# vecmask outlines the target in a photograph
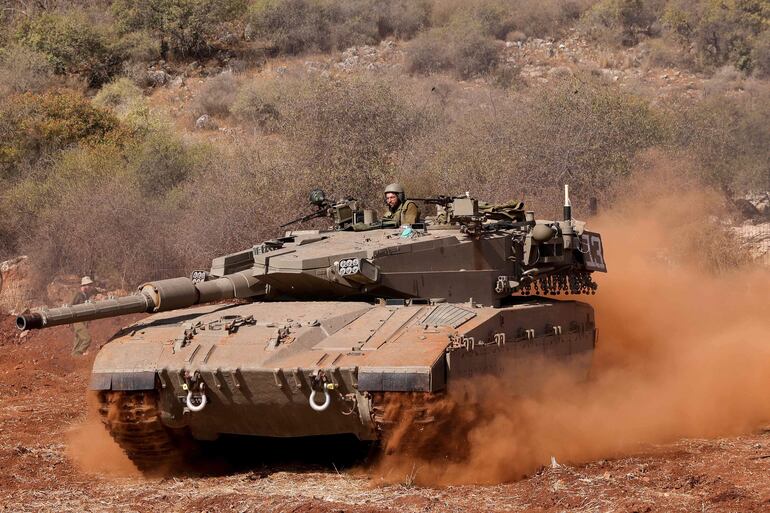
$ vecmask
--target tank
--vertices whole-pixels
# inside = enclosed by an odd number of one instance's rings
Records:
[[[591,305],[554,296],[596,293],[593,272],[607,272],[600,234],[586,230],[585,223],[573,219],[566,188],[563,220],[539,220],[520,203],[488,204],[468,196],[427,198],[418,201],[436,205],[437,215],[410,226],[390,226],[352,200],[331,201],[319,190],[310,194],[315,211],[286,225],[284,235],[214,259],[209,269],[192,271],[191,276],[144,283],[133,296],[25,313],[17,318],[18,329],[27,330],[139,312],[152,314],[120,330],[97,352],[89,385],[97,393],[105,427],[138,468],[149,473],[184,456],[184,440],[213,440],[222,435],[281,437],[351,434],[361,440],[382,441],[395,420],[386,407],[395,400],[409,397],[415,423],[436,421],[424,405],[445,394],[451,383],[491,375],[512,381],[520,378],[531,358],[559,359],[587,373],[598,336]],[[293,223],[314,218],[328,219],[329,229],[296,230]]]

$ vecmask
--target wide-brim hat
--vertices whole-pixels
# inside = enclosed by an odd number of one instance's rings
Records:
[[[89,276],[86,276],[82,277],[80,284],[82,286],[90,285],[94,283],[90,277]]]

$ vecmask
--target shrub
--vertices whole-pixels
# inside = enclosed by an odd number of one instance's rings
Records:
[[[211,40],[215,35],[222,23],[232,20],[243,14],[246,9],[246,0],[221,0],[214,2],[203,0],[116,0],[112,5],[112,12],[122,30],[126,33],[138,31],[146,31],[154,36],[158,41],[161,56],[165,59],[169,51],[182,56],[205,54],[209,49]]]
[[[770,27],[770,9],[764,0],[732,0],[728,1],[710,0],[695,3],[691,0],[676,0],[669,2],[661,18],[665,27],[677,35],[685,47],[694,46],[702,66],[709,67],[717,67],[727,64],[733,64],[738,70],[749,71],[753,68],[752,45],[761,40],[760,35]]]
[[[136,181],[140,190],[145,196],[161,198],[189,177],[206,168],[208,149],[198,145],[189,144],[173,134],[169,128],[164,128],[150,130],[144,137],[130,145],[126,150],[125,160],[136,176]]]
[[[143,94],[140,88],[135,85],[132,81],[126,78],[121,78],[116,81],[102,87],[93,100],[94,104],[100,107],[114,110],[120,114],[125,114],[134,106],[143,100]]]
[[[225,72],[207,80],[197,95],[193,109],[193,113],[197,117],[203,114],[222,116],[229,116],[232,105],[235,101],[238,88],[237,82],[231,72]]]
[[[407,60],[406,64],[407,70],[411,73],[417,73],[430,74],[446,70],[451,69],[453,63],[444,38],[444,31],[440,29],[434,29],[419,35],[410,43],[407,49]]]
[[[605,33],[611,39],[626,46],[633,46],[639,42],[639,36],[643,34],[649,36],[654,32],[653,25],[659,18],[663,2],[659,0],[648,1],[638,0],[601,0],[585,13],[584,26],[595,35]]]
[[[753,42],[753,48],[751,54],[752,63],[755,76],[759,78],[770,78],[770,30],[765,29]]]
[[[386,184],[395,168],[395,156],[414,137],[430,124],[430,114],[412,103],[407,85],[402,83],[397,89],[384,78],[360,77],[336,81],[318,78],[301,82],[299,91],[282,108],[281,129],[295,145],[298,157],[305,167],[313,171],[317,177],[323,177],[323,185],[328,185],[331,192],[350,194],[360,198],[368,198],[372,193],[372,184]]]
[[[678,150],[692,156],[698,164],[705,181],[733,194],[750,190],[767,190],[770,186],[770,176],[767,165],[767,149],[770,145],[770,89],[763,87],[754,90],[748,90],[740,97],[720,95],[715,94],[695,104],[684,102],[676,104],[673,109],[677,120],[674,142]]]
[[[10,97],[0,107],[0,176],[13,177],[23,165],[33,163],[42,157],[80,142],[94,143],[103,140],[120,126],[117,119],[107,111],[95,107],[86,99],[81,96],[70,93],[56,93],[36,94],[29,93]]]
[[[445,110],[453,115],[434,133],[427,134],[415,143],[402,171],[416,182],[430,184],[437,190],[455,194],[470,189],[472,193],[494,201],[508,200],[513,193],[527,201],[545,197],[556,198],[565,182],[575,189],[576,202],[608,195],[612,185],[625,179],[638,152],[664,142],[666,138],[664,119],[643,100],[612,85],[579,76],[555,79],[531,98],[509,95],[502,92],[479,91],[450,102]]]
[[[634,156],[640,151],[664,142],[667,137],[665,120],[653,110],[645,100],[597,80],[578,75],[562,80],[540,92],[530,104],[525,118],[532,128],[523,132],[521,165],[522,172],[533,182],[548,176],[557,187],[567,181],[576,188],[595,195],[628,175]]]
[[[457,20],[452,26],[431,30],[418,36],[409,46],[407,54],[407,69],[411,72],[416,72],[428,74],[444,70],[452,70],[459,79],[467,79],[493,70],[497,65],[499,49],[492,38],[484,35],[479,24],[465,24]]]
[[[110,27],[95,23],[82,13],[69,12],[65,13],[46,13],[21,21],[17,33],[17,40],[22,44],[46,55],[57,74],[77,74],[84,77],[90,86],[98,87],[120,71],[121,64],[125,59],[125,52],[118,39],[111,31]]]
[[[254,38],[265,40],[278,53],[295,54],[305,51],[326,51],[333,48],[344,49],[351,46],[377,43],[383,38],[392,35],[403,38],[410,38],[428,24],[430,6],[426,1],[388,0],[348,0],[344,1],[318,0],[260,0],[252,5],[248,17],[250,30]]]
[[[430,4],[427,0],[393,0],[383,3],[375,3],[379,8],[377,24],[379,34],[382,38],[391,35],[401,39],[409,39],[413,37],[421,30],[429,26]]]
[[[295,54],[308,50],[328,50],[331,46],[327,15],[321,5],[307,0],[261,0],[252,5],[249,15],[249,20],[255,37],[267,40],[278,53]]]
[[[231,109],[236,118],[269,133],[278,130],[281,117],[279,108],[280,100],[279,88],[273,83],[253,82],[245,85],[238,91],[236,98]]]
[[[432,0],[429,21],[432,26],[436,27],[449,25],[454,17],[469,17],[482,25],[484,34],[503,40],[509,31],[519,31],[534,37],[556,36],[567,27],[574,23],[596,0],[475,0],[471,2],[454,0]]]
[[[54,82],[53,68],[46,55],[23,46],[12,46],[4,49],[0,55],[0,94],[5,95],[27,92],[39,93],[51,86]]]

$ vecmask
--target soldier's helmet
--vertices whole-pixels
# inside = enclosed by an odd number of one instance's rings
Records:
[[[401,184],[397,183],[391,183],[385,188],[384,192],[385,194],[389,193],[393,193],[397,195],[400,203],[404,203],[405,199],[405,192],[404,188]]]
[[[89,276],[83,276],[81,280],[81,286],[83,286],[90,285],[94,283]]]

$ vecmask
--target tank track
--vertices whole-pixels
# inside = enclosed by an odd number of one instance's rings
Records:
[[[397,452],[415,455],[428,454],[440,454],[455,451],[456,438],[448,433],[452,417],[455,412],[456,404],[444,394],[387,392],[373,394],[372,401],[373,418],[379,437],[381,449],[386,456]]]
[[[139,470],[148,474],[164,474],[182,462],[182,454],[177,446],[172,432],[161,423],[157,392],[153,390],[124,392],[116,391],[103,391],[98,394],[99,402],[98,410],[102,421],[109,433]]]

